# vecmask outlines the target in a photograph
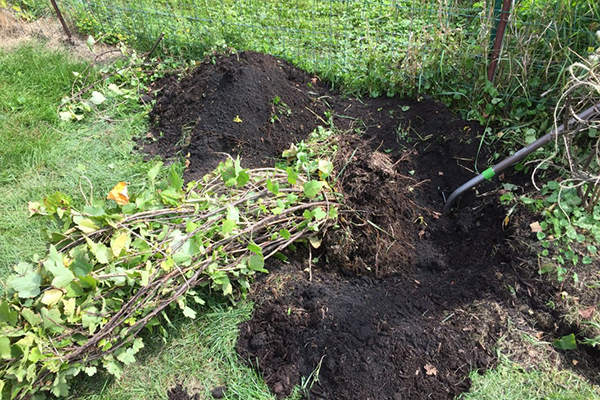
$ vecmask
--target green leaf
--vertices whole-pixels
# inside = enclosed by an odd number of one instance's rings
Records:
[[[88,376],[92,376],[97,373],[97,368],[94,366],[84,367],[84,371]]]
[[[85,257],[85,252],[80,251],[75,254],[73,261],[70,266],[71,269],[75,276],[79,278],[86,276],[92,271],[93,266]]]
[[[338,217],[338,211],[336,207],[331,207],[328,214],[330,219],[337,219]]]
[[[44,204],[46,211],[51,214],[57,212],[58,209],[62,209],[64,210],[70,208],[71,199],[70,197],[59,192],[55,192],[54,194],[49,196],[44,199]]]
[[[11,345],[10,340],[8,337],[4,336],[0,336],[0,358],[4,359],[8,359],[12,357],[11,352]]]
[[[250,178],[249,174],[244,170],[238,173],[236,181],[237,182],[236,187],[239,188],[243,187],[247,183],[249,182]]]
[[[0,320],[8,324],[14,327],[18,320],[18,312],[12,308],[8,301],[5,299],[0,302]]]
[[[28,308],[25,308],[21,309],[21,314],[25,319],[32,327],[36,326],[41,323],[41,319],[40,315],[32,311],[32,310]]]
[[[286,229],[283,229],[279,230],[279,235],[285,239],[288,240],[291,238],[291,233]]]
[[[562,350],[569,350],[576,349],[577,345],[575,337],[573,333],[568,335],[564,336],[559,339],[555,339],[553,342],[554,347],[555,347]]]
[[[172,164],[169,170],[169,173],[167,179],[169,183],[170,186],[177,191],[181,191],[182,188],[184,183],[181,173],[179,170],[180,169],[177,164]]]
[[[293,185],[296,184],[298,177],[298,175],[291,166],[286,168],[287,175],[287,179],[288,183]]]
[[[120,379],[121,375],[122,375],[123,369],[119,362],[113,359],[108,358],[110,359],[105,359],[103,362],[105,368],[110,374],[114,376],[118,379]]]
[[[324,210],[320,207],[318,207],[314,209],[314,215],[315,219],[320,220],[326,217],[327,215]]]
[[[53,286],[57,288],[63,288],[67,286],[75,278],[71,270],[66,267],[63,262],[62,257],[57,251],[55,247],[52,244],[50,247],[49,257],[43,264],[46,269],[54,276],[52,283]]]
[[[305,196],[311,199],[315,198],[318,194],[322,188],[323,184],[322,182],[318,181],[311,180],[311,181],[304,183],[303,188]]]
[[[97,206],[85,206],[83,210],[84,213],[92,217],[96,217],[97,218],[106,216],[106,212],[103,207]]]
[[[132,349],[127,349],[117,355],[117,359],[123,363],[125,365],[129,365],[135,363],[135,358],[134,353],[130,350]]]
[[[97,261],[101,264],[108,264],[109,262],[109,251],[108,247],[101,243],[97,244],[97,248],[96,249],[95,254]]]
[[[102,320],[98,315],[98,311],[95,307],[91,307],[82,312],[82,327],[89,329],[90,334],[94,333],[98,325]]]
[[[262,256],[262,248],[258,245],[253,242],[250,242],[248,245],[247,249],[252,252],[258,255]]]
[[[227,219],[223,221],[222,226],[222,233],[225,235],[232,232],[236,227],[237,226],[236,222],[228,219]]]
[[[158,175],[163,164],[162,161],[158,161],[148,172],[147,175],[151,182],[154,183]]]
[[[94,290],[96,288],[98,281],[94,278],[91,276],[85,276],[79,278],[79,282],[82,287],[81,288]]]
[[[9,277],[6,282],[8,288],[13,290],[17,293],[19,298],[32,298],[38,296],[40,292],[40,287],[42,280],[41,275],[35,270],[33,266],[27,263],[19,263],[19,265],[15,268],[16,274]]]
[[[263,256],[261,255],[255,254],[251,256],[250,256],[248,260],[248,268],[255,271],[266,273],[269,271],[265,269],[264,266],[265,265]]]
[[[275,195],[277,195],[279,192],[279,182],[275,181],[276,182],[271,181],[271,179],[267,179],[266,185],[268,190]]]
[[[232,160],[228,158],[225,162],[220,162],[217,168],[217,170],[220,174],[226,187],[229,187],[235,185],[237,181],[236,179],[236,175]]]
[[[305,210],[303,213],[303,216],[305,219],[311,221],[314,216],[314,211],[309,210]]]
[[[226,218],[229,220],[236,221],[234,222],[239,222],[239,209],[231,205],[228,205],[227,207],[227,211]]]
[[[67,378],[65,373],[57,373],[54,381],[51,387],[51,392],[54,396],[59,397],[64,397],[68,396],[69,391],[70,387],[67,382]]]
[[[105,96],[101,93],[97,91],[94,91],[93,90],[92,95],[89,100],[92,103],[96,105],[100,105],[101,104],[106,100]]]
[[[85,218],[77,222],[78,224],[77,226],[79,230],[86,234],[94,233],[97,229],[98,231],[98,226],[90,219]]]
[[[46,329],[52,332],[59,333],[65,329],[62,325],[64,322],[61,317],[60,311],[56,309],[52,309],[48,310],[48,309],[44,307],[40,310],[40,314],[42,318],[43,324],[44,329]]]
[[[183,196],[181,192],[176,189],[170,187],[158,193],[161,199],[165,204],[175,207],[179,206],[182,200]]]
[[[195,319],[196,317],[196,312],[192,309],[191,308],[186,306],[183,310],[183,315],[191,319]]]
[[[289,193],[287,196],[287,203],[290,205],[292,205],[296,203],[298,199],[298,196],[292,193]]]

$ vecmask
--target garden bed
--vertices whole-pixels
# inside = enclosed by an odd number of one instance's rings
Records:
[[[278,399],[290,394],[296,385],[303,385],[312,398],[335,399],[449,399],[470,389],[469,372],[493,367],[497,361],[496,344],[501,337],[517,359],[524,353],[532,366],[537,348],[527,346],[513,331],[525,332],[541,341],[549,341],[577,330],[561,319],[562,310],[549,304],[561,290],[538,273],[530,223],[535,222],[529,214],[519,211],[507,217],[508,210],[497,201],[498,196],[487,196],[492,183],[464,196],[450,217],[440,215],[445,196],[474,175],[473,166],[484,167],[487,155],[478,151],[482,126],[462,120],[431,99],[349,99],[330,91],[325,83],[271,56],[248,52],[205,62],[179,82],[172,77],[156,83],[157,103],[150,116],[154,124],[145,151],[170,157],[177,153],[186,158],[188,179],[195,179],[214,168],[226,153],[241,156],[244,167],[272,166],[288,146],[303,139],[318,126],[333,124],[340,134],[336,159],[337,191],[343,195],[346,208],[340,212],[340,229],[329,231],[318,249],[299,246],[287,263],[270,263],[270,274],[258,279],[251,296],[256,306],[252,320],[241,324],[238,351],[242,358],[256,366]],[[581,345],[578,350],[563,354],[550,349],[557,364],[576,370],[593,380],[598,376],[598,353]],[[526,192],[531,190],[527,176],[502,176]],[[175,398],[183,398],[179,389]]]

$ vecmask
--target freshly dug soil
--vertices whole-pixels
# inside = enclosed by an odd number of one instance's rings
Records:
[[[170,156],[179,151],[190,154],[189,161],[188,178],[198,178],[214,169],[223,158],[225,153],[235,156],[241,154],[247,167],[273,166],[274,162],[290,144],[301,140],[321,122],[314,115],[322,115],[326,108],[324,103],[318,100],[321,90],[315,86],[312,92],[309,86],[313,81],[309,75],[276,58],[250,52],[246,52],[218,60],[215,64],[207,62],[179,82],[171,78],[157,84],[162,87],[158,94],[156,104],[149,117],[155,121],[150,133],[158,140],[146,151]]]
[[[295,385],[303,384],[312,399],[450,399],[470,388],[469,371],[487,369],[496,363],[494,346],[515,320],[547,342],[574,329],[558,319],[561,313],[546,306],[559,290],[537,275],[536,260],[523,244],[532,238],[529,216],[516,213],[507,219],[507,210],[485,192],[495,186],[491,183],[465,194],[450,218],[440,214],[446,196],[474,175],[473,164],[482,169],[486,162],[484,153],[476,160],[482,127],[462,120],[431,99],[348,99],[330,91],[317,79],[274,57],[255,53],[242,53],[205,63],[179,82],[172,78],[158,84],[157,104],[152,112],[154,142],[145,147],[148,152],[168,157],[177,154],[188,155],[187,179],[195,179],[214,168],[226,155],[241,156],[244,167],[271,166],[282,151],[331,119],[342,132],[335,164],[339,177],[336,189],[345,196],[345,209],[340,212],[340,229],[328,232],[320,249],[299,249],[287,264],[270,264],[271,274],[258,278],[252,296],[256,306],[253,318],[240,326],[238,353],[257,367],[278,399],[290,394]],[[569,353],[568,363],[593,379],[598,373],[598,356],[593,351],[585,348]],[[505,177],[526,191],[530,189],[526,177]],[[173,389],[170,399],[182,399],[179,388]]]

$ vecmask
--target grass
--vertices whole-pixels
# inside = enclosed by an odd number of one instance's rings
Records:
[[[525,370],[519,365],[504,358],[497,367],[483,375],[476,372],[471,373],[472,386],[470,392],[460,397],[460,400],[585,400],[600,399],[600,395],[592,386],[579,376],[569,370],[543,369]]]
[[[244,302],[234,307],[216,303],[204,308],[197,319],[192,322],[182,316],[173,321],[173,326],[170,330],[171,340],[166,344],[159,340],[151,340],[143,358],[124,370],[122,379],[117,382],[109,378],[100,379],[96,376],[81,382],[77,387],[79,394],[71,398],[84,400],[93,400],[166,399],[167,390],[179,383],[191,394],[198,393],[201,399],[211,399],[210,389],[221,386],[226,386],[226,398],[235,399],[274,399],[262,380],[251,368],[240,363],[235,350],[235,345],[238,335],[238,324],[250,318],[253,307],[252,303]]]
[[[82,124],[66,123],[59,120],[57,110],[61,98],[69,93],[74,77],[73,72],[82,71],[86,63],[71,59],[64,53],[43,51],[43,44],[31,44],[12,51],[0,51],[0,151],[0,229],[3,233],[0,237],[0,275],[5,275],[13,265],[21,259],[29,259],[35,253],[42,254],[45,250],[42,229],[45,224],[28,218],[27,204],[31,201],[39,201],[58,190],[70,194],[80,205],[83,200],[82,191],[89,197],[91,189],[94,196],[104,196],[117,181],[124,180],[136,184],[148,168],[142,161],[142,157],[131,153],[134,144],[132,137],[146,130],[146,122],[143,113],[121,115],[117,112],[110,112],[90,118]],[[89,185],[88,180],[93,183],[93,190]]]

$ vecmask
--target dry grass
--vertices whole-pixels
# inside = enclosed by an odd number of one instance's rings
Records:
[[[95,57],[86,44],[86,39],[73,33],[73,43],[69,43],[68,39],[62,28],[60,23],[57,18],[51,16],[47,16],[31,21],[27,21],[19,18],[10,10],[0,8],[0,51],[4,51],[13,49],[21,45],[35,41],[43,43],[45,49],[52,50],[68,50],[70,54],[76,58],[83,60],[90,60]],[[94,47],[95,53],[102,53],[111,47],[97,43]]]

